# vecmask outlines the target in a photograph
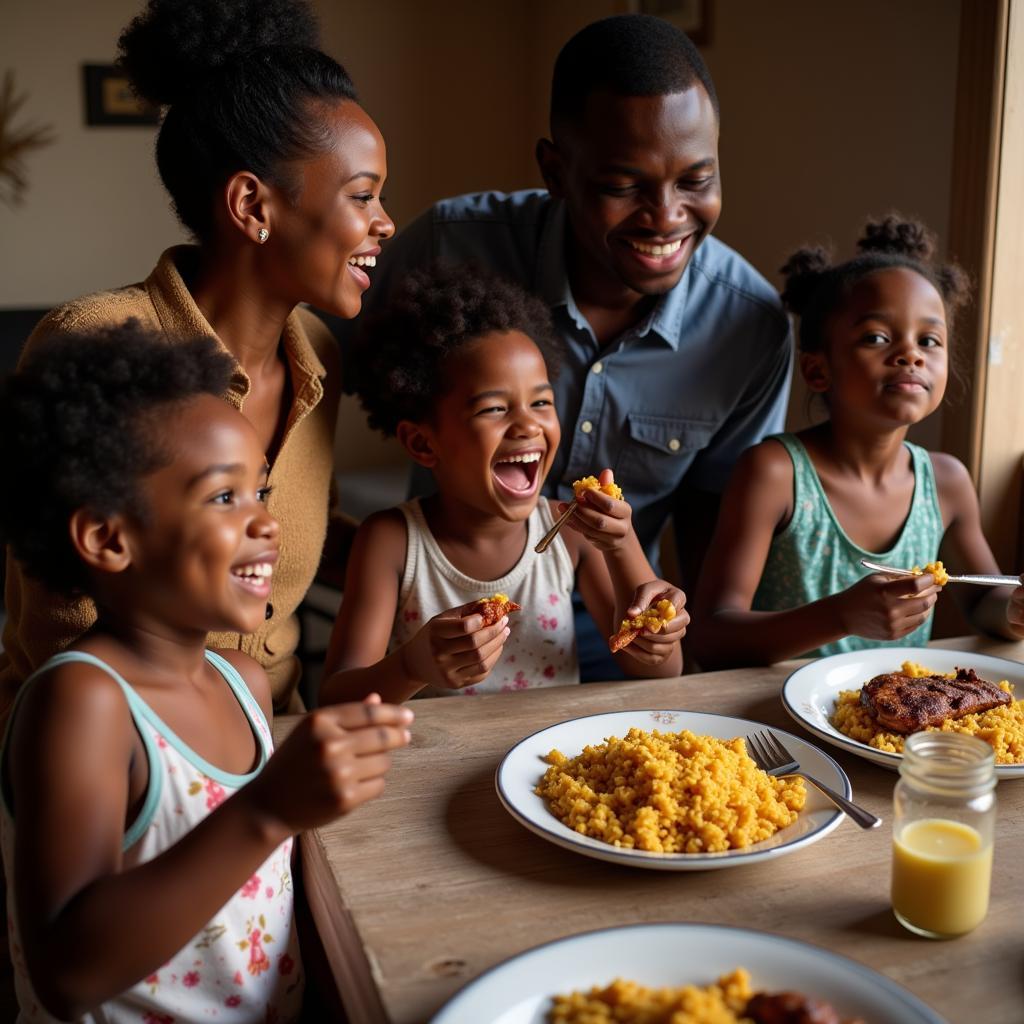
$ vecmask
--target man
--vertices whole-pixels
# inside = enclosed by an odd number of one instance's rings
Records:
[[[655,566],[659,536],[670,514],[674,519],[683,580],[692,588],[712,529],[718,497],[739,454],[767,434],[783,429],[793,351],[788,324],[776,291],[740,256],[710,236],[721,211],[721,182],[718,161],[719,112],[713,82],[698,51],[684,34],[661,19],[640,15],[609,17],[585,27],[564,46],[554,66],[549,139],[538,141],[536,154],[547,190],[468,195],[438,202],[384,249],[370,303],[383,301],[409,270],[435,261],[479,264],[516,280],[547,300],[568,353],[555,387],[563,440],[548,479],[548,491],[567,501],[573,480],[610,466],[631,505],[637,533]],[[615,677],[605,642],[591,624],[577,623],[583,678]]]

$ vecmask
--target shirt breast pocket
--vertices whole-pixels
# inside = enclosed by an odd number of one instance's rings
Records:
[[[634,478],[647,490],[656,479],[664,483],[671,481],[671,487],[677,483],[697,453],[710,443],[717,427],[714,423],[684,418],[630,413],[628,417],[628,438],[616,477]]]

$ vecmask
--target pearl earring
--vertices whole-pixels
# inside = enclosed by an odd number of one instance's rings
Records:
[[[269,230],[265,228],[260,228],[257,233],[257,239],[260,244],[265,243],[269,237]]]

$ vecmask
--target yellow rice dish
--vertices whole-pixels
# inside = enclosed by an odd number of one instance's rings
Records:
[[[745,970],[738,969],[719,978],[717,983],[704,987],[689,985],[676,988],[647,988],[634,982],[618,979],[605,987],[594,987],[588,991],[556,996],[547,1017],[548,1024],[745,1024],[744,1011],[752,995],[749,976]]]
[[[923,569],[916,565],[910,570],[916,575],[921,575],[925,573],[931,573],[935,580],[936,585],[940,587],[944,586],[949,580],[949,575],[941,561],[927,563]]]
[[[597,490],[616,500],[623,500],[623,491],[616,483],[601,484],[596,476],[587,476],[572,483],[575,497],[579,499],[586,490]]]
[[[634,727],[623,738],[611,737],[570,759],[555,749],[546,756],[549,766],[535,792],[546,799],[553,814],[570,829],[621,848],[667,853],[707,853],[747,847],[794,823],[807,798],[803,781],[797,777],[777,779],[760,770],[747,754],[743,738],[722,740],[685,731],[677,733],[646,732]]]
[[[947,719],[939,726],[928,727],[925,731],[937,731],[966,733],[982,739],[994,748],[996,764],[1024,764],[1024,700],[1015,700],[1011,704],[955,719]],[[887,731],[879,725],[861,703],[860,689],[839,692],[831,724],[846,736],[882,751],[902,754],[905,738],[902,734]],[[901,672],[916,679],[939,674],[917,663],[908,661],[902,664]],[[1006,679],[997,685],[1013,697],[1014,688]],[[947,678],[954,678],[956,673],[948,673]]]

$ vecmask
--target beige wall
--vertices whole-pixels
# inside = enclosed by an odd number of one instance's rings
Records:
[[[0,70],[14,69],[18,89],[29,96],[20,116],[27,122],[47,122],[55,128],[56,143],[27,155],[29,189],[23,206],[13,209],[0,204],[0,308],[49,306],[86,292],[138,280],[147,274],[163,248],[185,237],[173,217],[158,177],[152,153],[154,127],[85,127],[81,63],[111,63],[115,57],[117,35],[141,6],[134,0],[4,0],[0,17]]]
[[[718,233],[772,279],[786,253],[803,242],[832,239],[847,253],[865,216],[894,208],[919,216],[944,236],[948,218],[959,0],[862,0],[858,4],[822,3],[818,0],[714,0],[712,38],[705,51],[721,97],[725,206]],[[629,0],[378,0],[370,5],[344,0],[315,0],[323,22],[325,45],[352,73],[365,106],[380,124],[389,143],[388,209],[401,225],[437,197],[488,187],[511,189],[539,183],[532,156],[535,139],[545,132],[550,70],[559,47],[578,28],[597,17],[625,9]],[[0,68],[13,67],[29,97],[25,115],[56,125],[58,143],[28,157],[31,187],[25,207],[12,211],[0,206],[0,306],[48,305],[87,291],[137,279],[146,273],[161,249],[181,238],[154,170],[150,128],[84,128],[79,64],[112,59],[118,32],[140,5],[134,0],[6,0],[0,37]],[[394,448],[361,447],[362,414],[349,405],[343,412],[344,449],[365,465],[393,456]],[[919,434],[927,444],[937,438],[937,425],[926,424]]]

